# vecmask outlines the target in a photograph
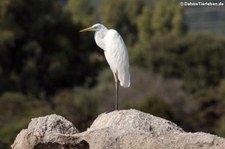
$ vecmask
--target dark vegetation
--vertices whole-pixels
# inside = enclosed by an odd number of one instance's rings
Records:
[[[8,148],[19,131],[26,127],[31,118],[52,113],[56,113],[64,116],[75,124],[79,130],[84,130],[99,113],[113,110],[114,104],[114,86],[113,77],[107,65],[102,52],[95,44],[92,33],[79,34],[79,30],[95,23],[101,22],[110,28],[116,28],[121,34],[128,46],[131,66],[132,86],[127,89],[121,89],[120,96],[121,108],[135,108],[172,120],[182,127],[187,131],[203,131],[225,136],[225,47],[225,38],[214,36],[210,34],[189,32],[188,28],[185,24],[183,13],[184,9],[174,1],[158,0],[150,7],[140,0],[103,0],[99,6],[94,7],[90,5],[88,0],[37,0],[0,0],[0,148]]]

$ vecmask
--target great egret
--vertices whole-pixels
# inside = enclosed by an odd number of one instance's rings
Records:
[[[125,88],[130,86],[130,79],[129,64],[129,60],[126,46],[122,38],[116,30],[112,29],[107,29],[104,25],[100,24],[94,24],[94,25],[88,28],[82,30],[79,32],[91,31],[95,31],[95,41],[98,46],[102,49],[104,50],[104,54],[109,65],[113,73],[115,81],[115,88],[116,92],[115,101],[115,109],[118,110],[118,99],[119,87],[119,83],[122,87],[126,87]]]

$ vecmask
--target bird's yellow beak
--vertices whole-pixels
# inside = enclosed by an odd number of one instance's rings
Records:
[[[92,31],[92,29],[94,28],[90,27],[88,28],[86,28],[79,31],[81,32]]]

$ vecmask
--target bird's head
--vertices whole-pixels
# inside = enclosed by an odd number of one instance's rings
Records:
[[[102,29],[103,29],[107,28],[103,25],[98,23],[99,24],[94,24],[93,26],[80,30],[80,32],[91,31],[98,31]]]

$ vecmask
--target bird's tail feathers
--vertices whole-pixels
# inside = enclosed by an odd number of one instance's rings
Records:
[[[130,87],[130,75],[129,70],[127,70],[122,73],[118,73],[118,78],[120,82],[120,85],[125,88]]]

